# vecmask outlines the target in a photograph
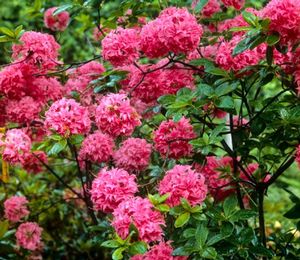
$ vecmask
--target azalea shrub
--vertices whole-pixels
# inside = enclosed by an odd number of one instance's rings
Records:
[[[1,65],[0,76],[0,146],[1,162],[0,259],[129,259],[135,260],[178,259],[300,259],[300,193],[289,174],[292,168],[297,174],[300,163],[300,66],[300,2],[296,0],[249,1],[241,0],[145,1],[101,1],[97,0],[47,1],[36,0],[30,7],[23,3],[15,5],[25,9],[24,16],[17,17],[11,12],[12,21],[0,28]],[[265,201],[274,195],[274,190],[282,201],[288,194],[290,199],[282,211],[275,206],[271,211]],[[14,5],[14,1],[0,5]],[[286,219],[288,226],[281,225]]]

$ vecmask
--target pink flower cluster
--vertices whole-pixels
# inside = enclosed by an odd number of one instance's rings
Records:
[[[159,184],[159,192],[161,195],[170,194],[166,202],[172,207],[180,205],[181,201],[181,198],[185,198],[191,205],[195,205],[200,204],[205,200],[207,192],[207,187],[205,183],[205,178],[200,174],[194,170],[192,170],[191,166],[185,165],[175,165],[174,168],[166,172],[166,174],[162,180]]]
[[[41,243],[41,239],[42,229],[37,223],[33,222],[26,222],[21,224],[18,228],[16,232],[17,244],[22,247],[29,250],[34,251],[38,249],[40,247]]]
[[[221,0],[226,7],[230,7],[231,6],[238,10],[242,9],[245,3],[245,0]]]
[[[128,171],[135,171],[133,170],[139,171],[144,170],[149,164],[152,146],[144,139],[136,138],[128,138],[128,139],[124,141],[119,149],[115,152],[114,157],[114,161],[117,167],[123,168]]]
[[[182,53],[187,53],[197,48],[199,44],[203,31],[202,27],[197,22],[196,18],[188,12],[188,10],[184,8],[168,7],[160,13],[159,17],[145,25],[141,31],[140,38],[140,48],[148,57],[153,58],[164,56],[170,52],[173,52],[177,54]]]
[[[136,126],[138,126],[141,124],[140,117],[134,108],[130,105],[130,101],[125,94],[108,94],[101,99],[99,104],[96,109],[95,116],[96,123],[99,129],[106,133],[110,134],[113,138],[121,135],[126,136],[130,136],[133,132]]]
[[[114,66],[122,66],[132,64],[139,56],[138,48],[139,46],[139,38],[137,30],[133,29],[124,29],[120,27],[115,30],[110,32],[102,41],[102,50],[103,58],[108,61]]]
[[[252,50],[247,50],[235,56],[232,55],[232,53],[237,44],[242,40],[240,36],[234,36],[229,42],[225,41],[222,42],[219,47],[216,56],[215,62],[222,68],[226,70],[231,71],[237,72],[242,69],[246,68],[248,66],[254,65],[258,64],[261,58],[256,48]]]
[[[90,191],[92,201],[94,205],[94,209],[103,211],[107,213],[112,212],[116,209],[121,202],[129,200],[138,190],[137,185],[135,181],[135,176],[128,174],[128,172],[122,169],[114,169],[108,170],[105,168],[99,172],[98,177],[93,180],[92,187]]]
[[[20,44],[14,44],[12,47],[13,52],[12,56],[14,60],[20,61],[20,60],[27,64],[34,65],[38,72],[41,68],[46,70],[55,68],[59,64],[58,60],[58,51],[60,46],[55,40],[53,36],[45,33],[41,33],[32,31],[28,31],[23,34],[20,38]]]
[[[74,134],[82,134],[87,133],[90,129],[91,122],[89,116],[88,110],[75,101],[76,100],[63,98],[52,104],[49,110],[45,114],[46,118],[44,123],[45,127],[49,130],[53,130],[58,133],[62,135],[67,136]]]
[[[163,216],[159,212],[154,210],[153,206],[149,200],[145,198],[137,197],[132,197],[120,203],[118,207],[114,210],[113,214],[114,218],[112,225],[115,229],[119,236],[124,240],[129,234],[129,230],[131,223],[135,226],[139,232],[139,239],[146,242],[150,242],[159,241],[162,239],[163,233],[161,226],[165,226],[165,222]]]
[[[298,145],[296,149],[295,160],[297,162],[299,169],[300,167],[300,145]]]
[[[35,174],[42,172],[44,170],[42,162],[45,163],[47,163],[47,156],[45,152],[41,151],[33,151],[35,152],[25,154],[24,162],[23,162],[22,166],[28,173],[32,173]]]
[[[48,9],[47,9],[44,14],[44,22],[45,26],[53,31],[63,31],[67,28],[70,18],[69,13],[66,11],[61,12],[55,16],[54,13],[57,9],[57,7],[53,7]]]
[[[154,141],[156,150],[164,157],[172,158],[177,159],[187,156],[191,155],[192,151],[192,145],[190,145],[188,141],[196,137],[196,135],[193,130],[193,128],[188,119],[182,117],[177,123],[172,120],[165,121],[161,123],[159,127],[154,133]]]
[[[300,21],[300,2],[297,0],[271,0],[261,11],[262,17],[271,19],[271,21],[269,29],[272,31],[278,32],[280,36],[280,42],[286,45],[290,43],[293,44],[300,39],[300,29],[299,25]]]
[[[221,11],[220,2],[219,4],[218,0],[209,0],[205,6],[203,8],[201,12],[203,16],[209,18],[214,14]],[[199,2],[199,0],[193,0],[192,4],[192,8],[195,8]]]
[[[15,164],[19,163],[23,164],[25,161],[26,155],[30,152],[31,146],[31,141],[29,137],[22,130],[18,129],[12,129],[7,131],[5,136],[5,140],[3,141],[0,140],[0,148],[1,146],[3,150],[2,153],[2,157],[3,159],[11,164]]]
[[[13,196],[6,200],[5,199],[4,206],[5,218],[12,222],[18,222],[22,219],[28,216],[30,212],[29,211],[27,207],[28,201],[24,196]]]
[[[109,136],[100,132],[101,131],[97,131],[92,134],[88,135],[85,139],[82,144],[82,146],[79,152],[79,160],[82,161],[87,160],[96,163],[106,162],[110,160],[110,159],[113,154],[114,147],[114,143],[113,139]]]
[[[150,250],[146,253],[142,255],[137,255],[131,258],[131,260],[176,260],[185,260],[189,257],[179,256],[172,256],[173,250],[173,249],[170,244],[170,240],[169,242],[160,242],[159,244],[152,246]]]

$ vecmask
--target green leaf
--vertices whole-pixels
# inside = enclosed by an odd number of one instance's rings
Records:
[[[210,68],[206,68],[205,71],[206,72],[211,74],[214,75],[226,77],[226,78],[229,77],[228,73],[224,70],[219,68],[213,67],[215,68],[208,67]]]
[[[202,224],[198,226],[195,233],[195,238],[197,242],[197,246],[198,244],[200,248],[203,248],[205,245],[208,235],[209,232],[207,228]]]
[[[229,237],[233,232],[234,228],[233,224],[229,222],[223,222],[221,228],[221,234],[223,238]]]
[[[73,7],[73,4],[66,4],[64,5],[63,5],[59,7],[53,12],[53,16],[57,15],[62,12],[65,11],[70,8]]]
[[[280,35],[278,34],[270,34],[272,35],[268,35],[266,39],[266,41],[269,46],[273,46],[279,42],[280,40]]]
[[[0,239],[4,236],[7,231],[9,227],[9,223],[8,220],[3,220],[5,221],[0,221]]]
[[[180,199],[182,207],[187,211],[190,211],[192,208],[188,201],[184,198],[181,198],[181,201]]]
[[[54,144],[50,150],[48,151],[48,155],[54,155],[58,154],[63,150],[66,148],[67,144],[67,140],[65,139],[62,140]]]
[[[195,236],[195,232],[196,232],[195,228],[188,228],[184,230],[183,234],[182,234],[184,238],[196,237]]]
[[[188,212],[184,212],[186,213],[183,213],[177,217],[177,218],[174,225],[176,229],[177,228],[184,226],[187,222],[188,222],[190,218],[190,213]]]
[[[207,245],[210,246],[219,242],[220,241],[224,238],[221,234],[216,234],[218,235],[215,235],[212,237],[207,241]]]
[[[8,36],[12,38],[15,38],[15,34],[14,31],[13,31],[6,27],[0,27],[0,33],[1,33]]]
[[[172,255],[175,256],[188,256],[190,254],[190,250],[189,252],[188,248],[184,247],[179,247],[175,249],[174,248]]]
[[[232,53],[232,56],[235,56],[241,53],[250,48],[250,40],[249,38],[245,38],[236,45]]]
[[[221,97],[218,101],[217,99],[216,102],[215,101],[217,107],[227,112],[234,112],[235,110],[235,106],[233,98],[229,96],[225,96]]]
[[[202,12],[202,10],[206,4],[207,4],[209,0],[199,0],[196,6],[195,5],[195,9],[194,9],[196,13],[199,13],[201,10]]]
[[[145,242],[140,241],[133,243],[129,248],[129,252],[131,255],[144,254],[147,250],[147,244]]]
[[[289,210],[289,211],[284,214],[284,218],[285,217],[289,219],[296,219],[300,218],[300,204],[296,204],[296,205]]]
[[[190,61],[190,63],[188,64],[195,66],[213,67],[214,67],[214,65],[212,61],[204,58],[199,58],[201,59],[197,59]]]
[[[254,14],[249,12],[243,11],[242,14],[244,20],[250,25],[254,27],[256,27],[258,24],[258,19]]]
[[[215,248],[211,247],[207,247],[201,255],[203,258],[208,259],[216,259],[218,255],[218,254]]]
[[[166,95],[159,97],[157,101],[159,101],[157,102],[163,105],[168,105],[174,103],[176,100],[176,96],[174,95]]]
[[[106,240],[108,241],[104,241],[101,245],[102,247],[111,248],[117,248],[121,245],[120,244],[118,241],[114,240]]]
[[[13,40],[11,37],[5,36],[0,36],[0,42],[9,42]]]
[[[226,198],[225,202],[224,200],[223,206],[225,217],[229,218],[236,210],[237,206],[237,200],[235,196],[229,196],[231,197]]]
[[[122,247],[117,249],[116,249],[113,254],[112,257],[113,260],[119,260],[123,259],[123,252],[124,252],[126,248]]]
[[[251,218],[256,216],[258,214],[254,211],[250,210],[240,210],[238,211],[231,217],[230,218],[231,221],[243,220],[247,220]]]

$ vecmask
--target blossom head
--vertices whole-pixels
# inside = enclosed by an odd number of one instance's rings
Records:
[[[45,127],[49,130],[53,130],[58,133],[62,135],[67,136],[74,134],[82,134],[87,133],[90,129],[91,122],[89,116],[88,110],[75,101],[76,100],[63,98],[52,104],[50,108],[45,114],[46,118],[44,123]]]
[[[70,18],[69,13],[66,11],[61,12],[58,14],[54,15],[54,13],[57,9],[57,7],[53,7],[48,9],[47,9],[44,14],[44,23],[46,27],[53,31],[63,31],[67,28]]]
[[[23,161],[22,167],[29,173],[37,174],[43,171],[43,163],[47,163],[47,156],[45,152],[41,151],[35,151],[31,153],[27,153],[25,156],[24,163]]]
[[[139,239],[148,243],[149,242],[159,241],[162,239],[163,233],[161,225],[165,225],[164,219],[160,212],[154,210],[153,206],[149,200],[145,198],[137,197],[132,197],[120,203],[118,207],[114,210],[113,215],[114,218],[112,224],[119,236],[124,240],[129,234],[129,230],[132,223],[137,229],[139,233]]]
[[[80,161],[84,161],[86,160],[90,161],[94,163],[100,163],[109,161],[109,160],[113,154],[114,146],[114,142],[112,138],[106,134],[104,134],[99,131],[96,132],[87,136],[84,141],[83,140],[82,146],[79,152],[79,157]]]
[[[203,8],[201,12],[203,16],[209,18],[214,14],[221,11],[220,3],[216,0],[209,0],[205,6]],[[192,4],[192,8],[195,8],[197,5],[199,1],[200,0],[193,0]]]
[[[245,3],[245,0],[221,0],[226,7],[231,7],[231,6],[235,8],[237,10],[238,10],[242,9]]]
[[[12,196],[4,202],[4,206],[5,218],[12,222],[18,222],[22,219],[28,216],[30,212],[29,211],[27,207],[28,201],[24,196]]]
[[[193,130],[193,128],[188,119],[182,117],[177,123],[172,120],[162,122],[159,127],[154,133],[154,139],[155,147],[162,156],[177,159],[187,156],[191,155],[192,151],[192,145],[189,144],[189,140],[193,139],[196,135]]]
[[[36,250],[40,247],[41,241],[42,228],[36,223],[34,222],[26,222],[21,224],[18,228],[16,232],[17,244],[25,249],[31,250],[32,251]]]
[[[138,126],[141,124],[140,117],[134,108],[130,104],[129,100],[125,94],[109,94],[101,99],[95,113],[96,123],[99,129],[105,133],[109,134],[114,137],[121,136],[130,136],[133,132],[136,126]]]
[[[128,29],[118,28],[115,30],[110,32],[102,41],[102,50],[103,58],[108,61],[114,66],[120,66],[132,64],[139,57],[138,48],[139,38],[136,29]]]
[[[138,190],[134,175],[130,175],[126,170],[116,168],[109,170],[105,168],[99,172],[98,177],[94,179],[90,192],[92,201],[94,205],[94,209],[109,213],[116,209],[121,202],[126,201],[132,197]]]
[[[206,197],[207,191],[207,187],[205,183],[205,178],[200,174],[196,171],[191,169],[191,166],[183,165],[175,165],[174,168],[166,172],[166,174],[162,180],[159,184],[159,192],[161,195],[166,194],[170,194],[166,202],[172,207],[179,205],[181,202],[181,198],[185,198],[191,205],[196,205],[202,203]]]
[[[115,152],[114,157],[114,161],[117,167],[123,168],[128,171],[136,170],[139,171],[144,170],[149,164],[150,157],[151,153],[151,144],[147,143],[148,142],[144,139],[136,138],[128,138],[127,140],[123,142],[120,148]]]

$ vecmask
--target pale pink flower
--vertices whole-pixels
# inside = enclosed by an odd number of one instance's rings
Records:
[[[133,171],[135,170],[140,171],[146,169],[149,164],[152,146],[144,139],[136,138],[129,138],[123,142],[121,146],[115,153],[113,157],[114,157],[114,161],[117,167],[122,168],[123,168],[128,171]]]
[[[242,9],[245,3],[245,0],[221,0],[226,7],[230,7],[231,6],[238,10]]]
[[[148,57],[153,58],[164,56],[169,52],[173,52],[177,54],[182,53],[187,53],[197,48],[199,44],[203,31],[202,27],[197,22],[196,18],[191,14],[190,14],[186,8],[181,8],[169,7],[160,13],[159,17],[145,25],[141,31],[140,48]]]
[[[138,51],[139,37],[135,29],[124,29],[120,27],[115,30],[110,32],[102,41],[102,52],[104,60],[108,61],[114,66],[120,66],[132,64],[136,60],[138,59],[139,55]]]
[[[4,201],[4,208],[5,218],[12,222],[18,222],[22,219],[28,216],[30,212],[29,211],[27,207],[28,201],[24,196],[13,196]]]
[[[42,228],[36,223],[34,222],[26,222],[21,224],[18,228],[16,232],[17,244],[25,249],[31,250],[32,251],[36,250],[40,247],[41,241]]]
[[[82,161],[88,160],[94,163],[98,163],[105,162],[109,161],[111,157],[113,154],[114,147],[114,143],[113,139],[109,136],[100,132],[101,131],[98,131],[94,133],[87,136],[84,141],[83,140],[82,146],[79,152],[79,159]]]
[[[297,0],[271,0],[261,11],[262,17],[266,18],[270,18],[271,22],[269,27],[270,31],[274,31],[279,33],[280,37],[280,41],[282,44],[286,44],[290,43],[293,44],[297,42],[300,38],[300,26],[299,28],[300,20],[300,2]]]
[[[130,105],[130,101],[125,94],[108,94],[101,99],[95,113],[95,118],[98,128],[104,132],[109,134],[114,137],[121,136],[130,136],[133,132],[136,126],[138,126],[141,124],[140,117],[134,108]]]
[[[63,98],[52,104],[50,108],[45,114],[46,118],[44,123],[45,127],[49,130],[53,130],[58,133],[62,135],[67,136],[74,134],[82,134],[87,133],[90,129],[91,122],[89,116],[88,110],[75,101],[76,100]]]
[[[54,13],[57,9],[57,7],[53,7],[48,9],[47,9],[44,14],[44,22],[45,26],[53,31],[64,31],[67,27],[69,23],[70,17],[68,12],[66,11],[61,12],[55,16]]]
[[[119,236],[124,240],[129,234],[130,225],[133,224],[137,229],[139,233],[139,239],[146,242],[161,241],[163,234],[162,227],[165,223],[163,216],[160,212],[154,210],[152,205],[150,201],[146,198],[136,197],[132,197],[120,203],[118,207],[114,210],[113,215],[114,218],[112,224]]]
[[[207,192],[207,187],[205,183],[205,179],[203,175],[194,170],[192,170],[191,166],[185,165],[175,165],[172,169],[166,172],[166,174],[159,184],[159,192],[161,195],[170,194],[166,202],[172,207],[180,205],[182,198],[185,198],[191,205],[195,205],[200,204],[205,200]]]
[[[12,47],[13,52],[12,56],[14,60],[23,61],[24,59],[24,63],[35,65],[39,69],[52,69],[59,64],[58,60],[58,52],[60,45],[56,42],[54,37],[49,34],[31,31],[26,31],[20,38],[20,44],[14,44]]]
[[[190,125],[189,119],[182,117],[177,123],[172,120],[165,121],[161,123],[159,127],[154,133],[154,141],[156,150],[164,157],[172,158],[177,159],[187,156],[191,155],[192,151],[192,146],[188,141],[196,137],[196,135],[191,124]]]
[[[12,129],[7,131],[5,136],[5,140],[3,141],[0,140],[0,147],[2,146],[3,147],[2,156],[3,159],[11,164],[22,163],[20,164],[24,163],[25,158],[27,153],[30,151],[31,147],[31,141],[28,135],[27,135],[20,129]]]
[[[90,191],[92,201],[94,205],[94,210],[100,210],[107,213],[111,212],[116,209],[121,202],[129,200],[138,190],[134,175],[130,175],[126,170],[115,168],[108,170],[105,168],[99,172],[98,177],[93,180],[92,187]]]

